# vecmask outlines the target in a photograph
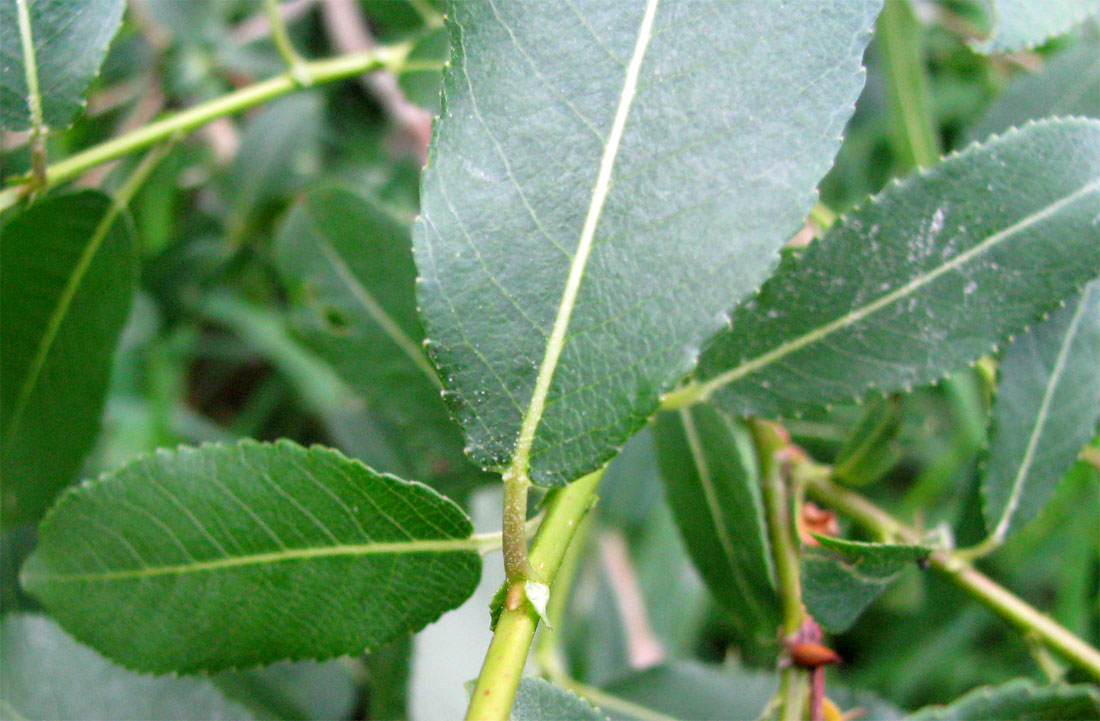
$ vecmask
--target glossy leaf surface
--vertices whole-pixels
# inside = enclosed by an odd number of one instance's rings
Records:
[[[1079,452],[1095,434],[1100,413],[1100,280],[1089,283],[1084,293],[1016,339],[1006,351],[1000,365],[998,391],[994,405],[991,438],[982,478],[983,510],[989,532],[1000,541],[1035,517],[1054,493],[1055,487],[1076,460]]]
[[[56,493],[73,480],[96,438],[111,370],[112,356],[129,311],[136,278],[136,249],[127,219],[107,218],[112,201],[99,192],[86,191],[44,200],[11,217],[0,229],[3,262],[0,266],[0,305],[5,309],[0,340],[0,367],[3,379],[0,389],[0,473],[3,477],[3,514],[5,522],[35,520],[46,508]]]
[[[735,311],[730,329],[719,335],[700,361],[700,385],[684,390],[697,398],[710,397],[730,414],[774,416],[861,398],[869,393],[901,391],[932,382],[980,357],[1070,296],[1100,270],[1100,227],[1094,222],[1100,194],[1100,121],[1078,119],[1037,122],[948,158],[935,167],[890,187],[797,256],[789,256],[756,296]]]
[[[468,518],[452,503],[426,487],[378,474],[330,449],[305,449],[286,441],[273,445],[244,441],[234,446],[209,445],[139,458],[117,472],[68,492],[42,523],[39,546],[23,568],[22,582],[73,635],[112,658],[140,670],[194,672],[362,652],[417,630],[466,599],[477,585],[481,567]]]
[[[744,635],[755,636],[762,643],[772,642],[779,623],[780,604],[774,586],[757,465],[750,437],[746,430],[707,404],[658,416],[656,431],[659,461],[668,501],[689,554],[714,596],[733,616],[733,621]]]
[[[244,721],[257,718],[243,706],[225,697],[209,679],[157,678],[139,674],[112,663],[66,634],[54,621],[43,615],[5,615],[0,633],[0,716],[6,719],[28,719],[80,721],[100,721],[104,719],[145,719],[151,721],[206,719],[213,721]]]
[[[68,126],[85,102],[83,96],[90,82],[98,72],[112,38],[118,32],[126,0],[0,0],[0,93],[0,127],[11,130],[22,130],[32,127],[31,91],[28,86],[28,65],[36,78],[39,92],[37,100],[45,126]]]
[[[697,1],[556,2],[454,2],[448,15],[453,57],[444,80],[444,100],[422,186],[422,215],[414,234],[422,313],[453,412],[466,430],[471,456],[486,469],[506,467],[547,486],[571,481],[608,460],[656,408],[659,395],[692,369],[703,341],[722,326],[729,307],[756,287],[772,267],[778,247],[797,230],[814,201],[814,186],[827,169],[863,79],[860,61],[879,3],[811,0],[721,7]]]

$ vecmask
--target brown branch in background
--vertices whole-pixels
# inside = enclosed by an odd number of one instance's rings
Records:
[[[428,111],[410,102],[405,96],[394,73],[378,71],[361,77],[360,81],[368,92],[378,101],[389,120],[397,129],[400,149],[415,154],[422,164],[426,163],[431,124],[431,116]],[[335,48],[341,53],[349,53],[373,49],[377,44],[354,0],[323,0],[323,18],[326,31]]]
[[[626,637],[629,662],[632,667],[642,669],[655,665],[664,659],[666,652],[649,625],[645,604],[625,541],[621,534],[612,532],[601,536],[599,546],[608,577],[616,598]]]

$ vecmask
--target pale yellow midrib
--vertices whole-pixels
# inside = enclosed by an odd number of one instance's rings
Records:
[[[486,542],[477,536],[457,539],[417,540],[360,544],[346,544],[286,550],[178,564],[88,573],[26,573],[21,580],[25,585],[37,580],[59,583],[90,582],[136,579],[168,575],[181,575],[216,571],[247,566],[272,564],[290,561],[347,556],[352,557],[386,554],[439,553],[443,552],[478,551]]]
[[[980,243],[927,273],[918,276],[899,288],[810,332],[784,343],[769,351],[709,380],[701,383],[694,395],[701,401],[705,401],[717,390],[724,386],[750,374],[859,321],[877,311],[909,295],[942,275],[963,265],[1016,233],[1044,220],[1081,197],[1100,188],[1100,180],[1097,180],[990,236]]]
[[[530,454],[536,432],[542,417],[551,383],[564,346],[564,342],[592,246],[594,237],[611,185],[611,177],[631,106],[635,96],[641,67],[652,34],[654,18],[659,0],[648,0],[638,33],[638,37],[627,70],[612,126],[605,145],[587,213],[549,339],[547,343],[529,404],[522,421],[511,463],[505,474],[506,479],[527,482],[530,463]]]
[[[992,538],[998,543],[1003,542],[1012,518],[1018,508],[1024,480],[1030,470],[1038,444],[1038,440],[1046,425],[1055,389],[1066,368],[1069,348],[1072,344],[1085,311],[1088,307],[1087,298],[1082,296],[1059,350],[1051,376],[1045,389],[1043,398],[1019,469],[1014,479],[1011,491],[1001,516],[992,534]]]

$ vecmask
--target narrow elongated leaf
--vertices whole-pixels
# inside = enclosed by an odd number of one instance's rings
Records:
[[[1095,221],[1100,189],[1100,121],[1073,119],[1034,123],[948,158],[932,169],[890,187],[797,256],[789,256],[756,297],[735,310],[730,329],[717,337],[700,361],[700,383],[681,392],[693,398],[711,397],[730,414],[772,416],[860,398],[870,391],[895,392],[934,381],[986,353],[1071,295],[1100,270],[1100,228]]]
[[[52,620],[43,615],[6,615],[0,629],[0,717],[7,719],[28,719],[79,721],[101,721],[105,719],[187,720],[198,719],[247,721],[256,717],[241,705],[223,696],[211,680],[187,678],[155,678],[133,672],[114,664],[73,639]]]
[[[914,565],[929,555],[930,549],[918,546],[854,542],[822,536],[816,536],[823,550],[811,549],[802,558],[803,599],[807,609],[815,619],[834,632],[841,632],[849,628],[862,613],[898,576],[903,569]]]
[[[758,643],[773,642],[779,623],[779,603],[774,584],[756,461],[749,436],[745,430],[711,407],[704,405],[659,415],[656,427],[659,461],[669,503],[690,556],[716,599],[729,610],[742,634]]]
[[[658,717],[686,720],[705,719],[757,719],[774,693],[776,685],[776,674],[749,670],[735,666],[727,667],[709,665],[687,660],[677,660],[630,674],[606,686],[606,692],[654,712],[648,715],[620,713],[612,714],[617,719],[653,718]]]
[[[570,691],[557,686],[541,678],[525,676],[520,681],[511,715],[512,721],[545,721],[551,719],[568,719],[572,721],[606,721],[607,717],[588,702]]]
[[[978,688],[946,706],[927,707],[905,717],[904,721],[1023,721],[1033,719],[1048,721],[1090,721],[1100,717],[1100,693],[1093,687],[1082,685],[1064,685],[1040,686],[1029,680],[1017,679],[999,686]]]
[[[813,187],[828,167],[864,76],[859,63],[879,2],[838,3],[814,0],[717,6],[700,0],[603,2],[593,0],[453,3],[448,16],[453,58],[444,80],[444,108],[435,128],[413,245],[421,277],[419,295],[433,359],[440,368],[451,407],[465,428],[474,461],[547,485],[569,482],[609,459],[656,408],[659,395],[691,370],[703,340],[722,326],[727,309],[758,285],[774,263],[775,250],[796,230],[814,201]]]
[[[414,273],[409,222],[395,217],[377,202],[345,190],[331,189],[310,193],[305,202],[295,208],[279,234],[276,249],[278,268],[296,301],[294,321],[308,345],[331,364],[385,424],[386,441],[398,451],[413,476],[427,480],[476,476],[478,470],[463,457],[461,431],[451,420],[441,396],[441,384],[423,349],[423,330],[416,312]]]
[[[193,672],[361,652],[419,629],[469,597],[478,582],[480,563],[469,520],[458,507],[425,486],[378,474],[330,449],[304,449],[284,440],[274,445],[245,441],[235,446],[211,445],[159,453],[136,460],[115,473],[68,492],[42,523],[39,546],[23,568],[22,582],[70,632],[112,658],[140,670]]]
[[[124,218],[110,218],[111,199],[98,192],[86,191],[73,195],[56,197],[31,206],[0,227],[0,305],[4,310],[0,344],[0,408],[0,474],[3,478],[2,508],[5,522],[34,520],[59,490],[72,481],[97,434],[114,350],[130,308],[136,273],[136,251],[129,225]]]
[[[974,48],[984,53],[1014,52],[1038,46],[1053,37],[1066,32],[1089,16],[1097,13],[1098,7],[1095,0],[988,0],[993,7],[994,23],[991,35],[984,42],[974,44]]]
[[[0,127],[11,130],[22,130],[32,127],[31,91],[28,86],[28,68],[38,87],[35,103],[39,104],[44,125],[57,127],[69,125],[84,103],[83,96],[91,80],[98,72],[111,40],[118,31],[126,0],[0,0]]]
[[[979,122],[966,133],[969,141],[982,141],[993,133],[999,133],[1030,120],[1054,116],[1077,116],[1100,117],[1100,33],[1094,29],[1085,33],[1076,45],[1049,58],[1038,72],[1022,74],[1011,81],[992,102]]]
[[[982,480],[983,508],[988,530],[999,541],[1035,517],[1051,497],[1058,482],[1075,462],[1078,454],[1095,433],[1100,415],[1100,279],[1089,284],[1083,294],[1022,335],[1008,348],[1002,360],[989,449]]]

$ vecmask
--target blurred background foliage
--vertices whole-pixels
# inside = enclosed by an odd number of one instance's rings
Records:
[[[377,468],[430,482],[469,509],[481,531],[497,527],[498,489],[451,448],[424,470],[425,449],[411,450],[402,423],[376,395],[401,392],[393,387],[361,388],[338,345],[352,319],[280,270],[280,231],[311,192],[340,187],[370,200],[375,222],[400,236],[417,212],[418,170],[425,157],[428,113],[438,110],[439,70],[425,69],[388,84],[357,80],[301,91],[242,116],[213,122],[174,147],[130,205],[143,256],[140,289],[116,359],[101,437],[82,474],[91,477],[155,447],[247,437],[331,444]],[[709,594],[688,557],[664,497],[652,433],[645,431],[613,463],[601,487],[600,500],[569,562],[574,573],[565,611],[555,633],[571,677],[666,713],[705,718],[716,709],[758,708],[770,694],[777,641],[751,638]],[[893,513],[925,529],[951,534],[962,546],[984,536],[976,478],[984,447],[996,363],[982,363],[931,388],[785,421],[795,440],[820,461],[831,462],[853,452],[853,435],[888,418],[889,431],[849,481]],[[187,107],[283,71],[260,3],[248,0],[131,0],[124,25],[91,92],[87,111],[73,127],[50,137],[50,156],[60,158],[143,123],[167,110]],[[845,663],[830,670],[831,695],[871,710],[874,718],[958,696],[973,687],[1019,676],[1046,678],[1026,642],[948,583],[912,567],[834,644]],[[488,637],[486,603],[501,578],[490,561],[481,593],[415,638],[358,658],[323,664],[290,664],[214,678],[221,690],[263,716],[286,718],[454,718],[464,707],[462,684],[475,676]],[[917,3],[918,32],[935,132],[947,153],[1025,120],[1054,113],[1100,115],[1100,35],[1094,22],[1035,51],[987,57],[967,47],[989,23],[981,3],[964,0]],[[1100,644],[1100,472],[1080,461],[1041,517],[982,564],[993,576],[1093,645]],[[293,0],[282,5],[294,44],[307,58],[327,57],[377,43],[417,38],[415,56],[441,63],[447,51],[435,0]],[[820,186],[823,203],[840,214],[910,168],[898,146],[878,38],[866,56],[868,79],[835,166]],[[34,541],[30,527],[4,531],[0,589],[4,613],[35,607],[18,589],[15,570]],[[3,177],[24,173],[30,164],[25,135],[10,133],[3,140]],[[115,186],[137,161],[136,156],[94,171],[79,184]],[[309,245],[290,263],[307,263]]]

